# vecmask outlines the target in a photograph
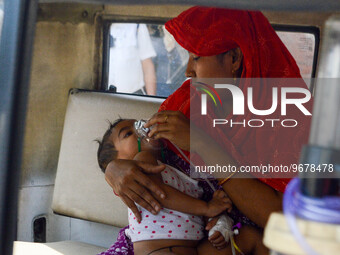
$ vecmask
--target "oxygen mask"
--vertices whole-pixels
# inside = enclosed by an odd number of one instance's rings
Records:
[[[148,147],[156,150],[159,149],[164,148],[165,144],[162,140],[153,138],[148,136],[149,132],[151,131],[152,127],[148,128],[145,128],[144,126],[147,122],[146,120],[143,119],[135,121],[134,126],[135,132],[138,138],[139,143],[140,143],[147,146]]]

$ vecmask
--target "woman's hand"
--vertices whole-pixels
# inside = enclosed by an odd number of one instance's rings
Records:
[[[105,178],[107,182],[113,189],[113,190],[132,211],[139,222],[141,221],[141,215],[135,204],[137,203],[144,208],[154,214],[156,214],[160,211],[161,207],[158,201],[151,195],[150,191],[151,191],[158,195],[162,199],[166,198],[163,190],[148,177],[145,173],[158,173],[164,170],[165,166],[163,165],[154,165],[143,162],[131,160],[122,160],[118,159],[109,163],[105,172]]]
[[[170,141],[181,148],[181,149],[189,151],[190,147],[190,121],[182,112],[178,111],[163,111],[155,114],[153,116],[145,125],[146,128],[153,126],[149,134],[149,137],[153,137],[156,139],[162,138],[166,139]]]

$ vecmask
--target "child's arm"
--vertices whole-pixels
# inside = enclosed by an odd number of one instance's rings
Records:
[[[164,207],[175,210],[185,213],[201,216],[214,217],[222,212],[227,209],[231,209],[231,202],[230,200],[223,191],[219,191],[215,192],[212,200],[208,203],[185,194],[172,187],[168,185],[164,184],[162,179],[161,174],[153,174],[148,176],[159,185],[166,194],[166,198],[160,201],[159,201]],[[143,161],[149,163],[157,163],[155,158],[150,152],[144,151],[137,154],[134,159],[136,160]],[[154,193],[155,197],[157,200],[157,197]]]

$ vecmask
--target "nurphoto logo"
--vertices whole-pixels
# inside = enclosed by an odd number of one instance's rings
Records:
[[[253,87],[248,87],[246,97],[243,92],[238,86],[231,84],[214,84],[214,86],[210,86],[198,81],[196,89],[202,91],[201,98],[201,115],[207,115],[208,95],[217,107],[218,103],[222,106],[222,101],[217,91],[227,90],[232,95],[232,112],[233,116],[240,116],[245,115],[245,106],[255,116],[268,116],[277,111],[278,107],[280,107],[280,116],[287,116],[287,106],[292,105],[307,116],[312,116],[311,112],[303,105],[311,100],[311,92],[307,89],[299,87],[271,87],[271,106],[266,109],[257,109],[254,105],[254,99]],[[238,120],[237,122],[231,119],[213,119],[213,127],[220,125],[228,125],[231,127],[237,125],[252,127],[261,127],[265,125],[269,125],[272,127],[279,123],[284,127],[294,127],[298,125],[298,121],[291,118],[280,119],[282,118],[268,118],[260,117],[262,118],[257,118]],[[298,98],[291,98],[289,97],[294,94],[294,96],[298,95]]]

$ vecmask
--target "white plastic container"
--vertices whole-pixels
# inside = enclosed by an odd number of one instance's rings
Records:
[[[340,225],[333,224],[329,224],[297,219],[297,224],[301,234],[303,235],[310,246],[320,255],[333,255],[340,254]],[[264,243],[271,251],[271,255],[305,255],[305,253],[290,231],[288,224],[285,217],[282,213],[272,213],[264,230]]]

